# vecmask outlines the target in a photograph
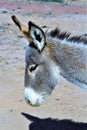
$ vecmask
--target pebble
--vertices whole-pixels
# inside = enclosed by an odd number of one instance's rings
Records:
[[[2,13],[8,13],[8,11],[7,10],[3,10]]]
[[[10,112],[13,112],[13,109],[11,109]]]

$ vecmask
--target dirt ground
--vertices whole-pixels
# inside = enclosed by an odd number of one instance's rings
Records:
[[[63,5],[57,5],[51,4],[51,8],[53,5],[57,12],[59,8],[60,12],[55,13],[50,9],[50,5],[49,4],[36,4],[40,7],[35,6],[35,3],[33,8],[31,10],[32,4],[15,2],[17,3],[10,2],[3,0],[5,1],[0,1],[0,130],[42,130],[42,125],[38,124],[38,128],[33,128],[35,127],[31,126],[31,121],[35,121],[34,117],[41,118],[43,122],[47,118],[58,119],[62,121],[67,119],[79,122],[87,122],[87,91],[76,86],[63,79],[63,77],[59,85],[55,89],[53,92],[45,101],[40,107],[34,107],[34,108],[28,105],[24,100],[24,68],[25,64],[24,60],[25,54],[25,49],[27,41],[26,40],[15,25],[14,24],[11,19],[11,15],[16,15],[23,23],[27,24],[29,20],[33,21],[34,22],[40,26],[44,26],[45,25],[49,27],[47,29],[55,28],[57,25],[63,31],[67,30],[67,31],[72,33],[72,35],[77,34],[79,35],[87,33],[87,9],[85,5],[81,6]],[[45,5],[45,13],[43,10],[43,6]],[[56,130],[60,130],[57,126]],[[34,7],[37,11],[36,13],[34,9]],[[38,12],[38,10],[39,9],[42,11]],[[28,116],[32,114],[32,117]],[[47,129],[50,130],[55,130],[53,129]],[[43,129],[46,130],[46,128]]]

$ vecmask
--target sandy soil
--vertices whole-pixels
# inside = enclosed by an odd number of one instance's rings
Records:
[[[66,120],[67,119],[79,122],[87,122],[87,91],[76,86],[70,83],[64,79],[62,79],[59,85],[55,89],[51,95],[47,99],[44,103],[44,104],[39,107],[34,108],[28,105],[24,100],[23,94],[24,92],[24,57],[26,44],[26,40],[25,39],[18,29],[14,24],[11,19],[11,15],[16,14],[23,23],[27,24],[29,20],[30,20],[41,26],[47,25],[49,29],[53,28],[57,26],[62,30],[66,30],[70,32],[72,32],[72,34],[82,34],[87,33],[87,16],[85,11],[85,13],[80,10],[78,13],[72,10],[72,13],[69,9],[67,12],[63,10],[58,15],[53,13],[48,10],[44,14],[44,12],[37,13],[33,12],[33,9],[31,13],[27,10],[22,10],[22,8],[18,8],[19,6],[17,2],[15,6],[5,6],[5,2],[4,0],[4,4],[0,6],[0,130],[42,130],[42,124],[40,124],[36,127],[31,126],[31,121],[29,120],[35,121],[35,117],[41,118],[44,123],[46,123],[45,119],[51,117],[52,119],[56,119],[56,118],[60,120],[64,119]],[[81,7],[82,10],[84,9],[86,11],[85,7]],[[60,130],[58,126],[55,130]],[[24,117],[22,113],[26,113]],[[28,116],[32,114],[32,117]],[[62,7],[65,8],[64,4]],[[77,8],[75,9],[80,8],[80,7],[75,7]],[[54,129],[50,129],[48,130],[52,130]],[[28,4],[25,5],[28,6]],[[46,128],[43,129],[46,130]],[[55,126],[55,121],[54,124]]]

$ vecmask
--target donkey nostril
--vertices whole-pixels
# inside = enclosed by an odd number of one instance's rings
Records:
[[[30,104],[30,100],[28,98],[27,103]]]
[[[30,104],[30,100],[26,98],[25,97],[25,101],[29,104]]]

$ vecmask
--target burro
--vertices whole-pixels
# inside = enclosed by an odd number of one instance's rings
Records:
[[[28,44],[26,48],[25,59],[26,64],[25,69],[25,86],[24,95],[26,102],[33,106],[37,106],[41,105],[47,96],[51,94],[56,85],[58,85],[61,75],[69,81],[83,88],[87,89],[87,38],[84,36],[71,36],[71,34],[67,32],[62,32],[57,28],[53,30],[49,31],[43,31],[42,28],[38,27],[37,25],[30,21],[29,20],[28,26],[26,26],[19,21],[16,17],[17,16],[12,16],[12,18],[14,22],[19,28],[25,36],[27,39],[29,44]]]

